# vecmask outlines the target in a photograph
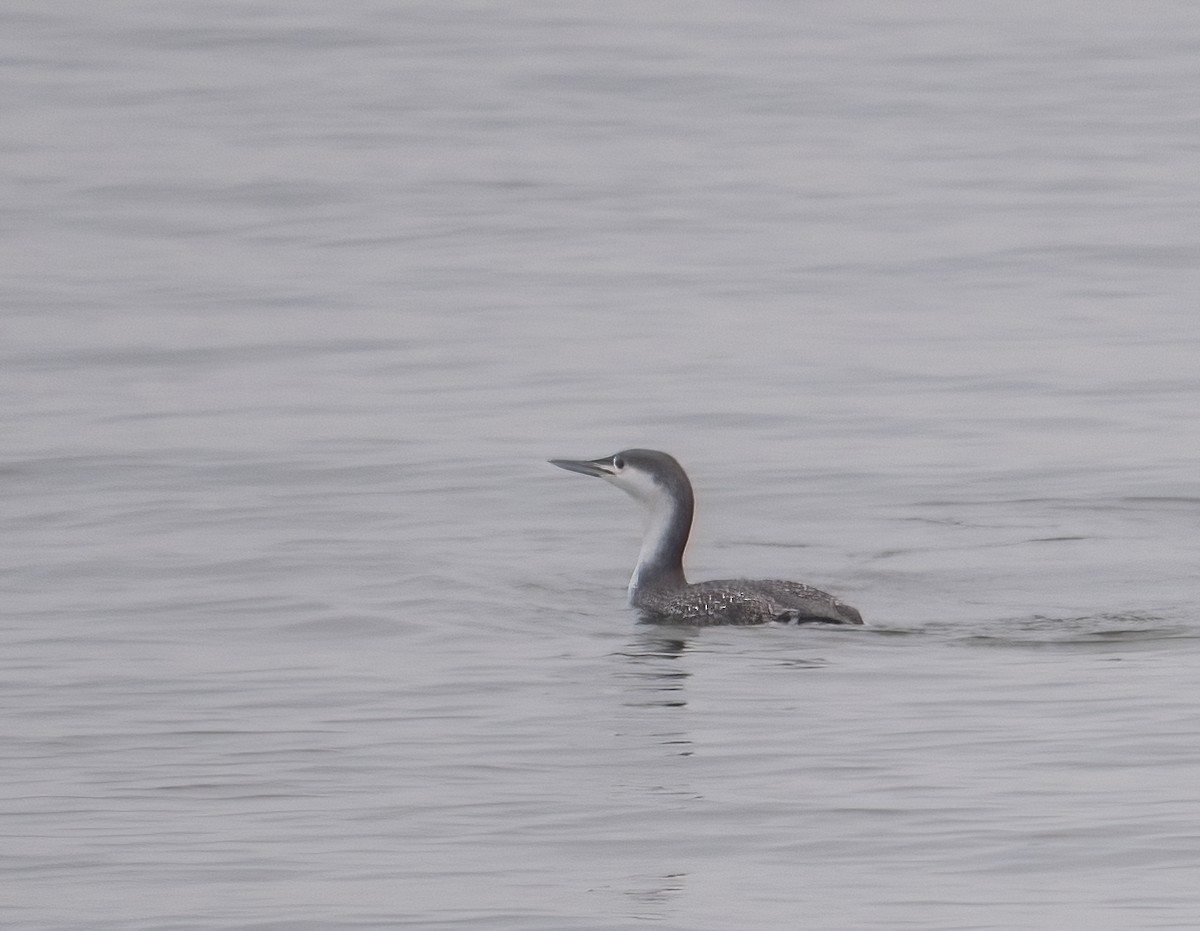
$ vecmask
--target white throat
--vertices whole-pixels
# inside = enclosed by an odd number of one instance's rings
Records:
[[[629,583],[628,592],[631,602],[642,582],[643,576],[652,565],[661,564],[668,533],[675,520],[675,508],[672,502],[661,494],[652,501],[645,501],[646,505],[643,539],[637,562]]]

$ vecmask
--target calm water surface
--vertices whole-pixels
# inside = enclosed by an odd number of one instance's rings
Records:
[[[0,288],[0,702],[0,921],[21,929],[530,929],[1195,928],[1200,921],[1200,477],[1200,336],[1195,297],[1200,290],[1200,15],[1190,3],[935,4],[627,3],[61,3],[0,10],[5,116]],[[635,444],[669,449],[691,469],[701,507],[689,564],[694,578],[741,574],[798,578],[837,592],[867,616],[865,629],[672,630],[637,625],[623,600],[640,533],[635,507],[612,489],[546,466],[547,457],[593,457]]]

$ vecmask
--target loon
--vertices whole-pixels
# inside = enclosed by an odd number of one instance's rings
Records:
[[[644,539],[628,589],[630,602],[648,621],[691,625],[793,623],[863,624],[860,612],[830,594],[801,583],[778,580],[720,580],[688,584],[681,564],[693,520],[694,498],[690,481],[680,464],[668,453],[647,449],[630,449],[596,460],[550,459],[549,463],[566,470],[601,478],[628,493],[644,507],[646,514]]]

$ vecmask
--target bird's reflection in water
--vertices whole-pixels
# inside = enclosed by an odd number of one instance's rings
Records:
[[[621,675],[633,684],[634,692],[627,704],[643,706],[685,707],[684,687],[691,673],[680,663],[688,649],[690,638],[687,633],[669,629],[641,630],[625,649],[616,654],[626,661]]]
[[[685,886],[687,874],[682,872],[646,877],[644,886],[628,890],[625,893],[634,909],[629,918],[639,921],[662,921],[670,916],[670,907],[675,899]]]

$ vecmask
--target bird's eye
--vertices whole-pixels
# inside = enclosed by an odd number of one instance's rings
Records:
[[[614,457],[613,462],[614,467],[618,470],[624,469],[625,464],[624,460],[619,457]]]

